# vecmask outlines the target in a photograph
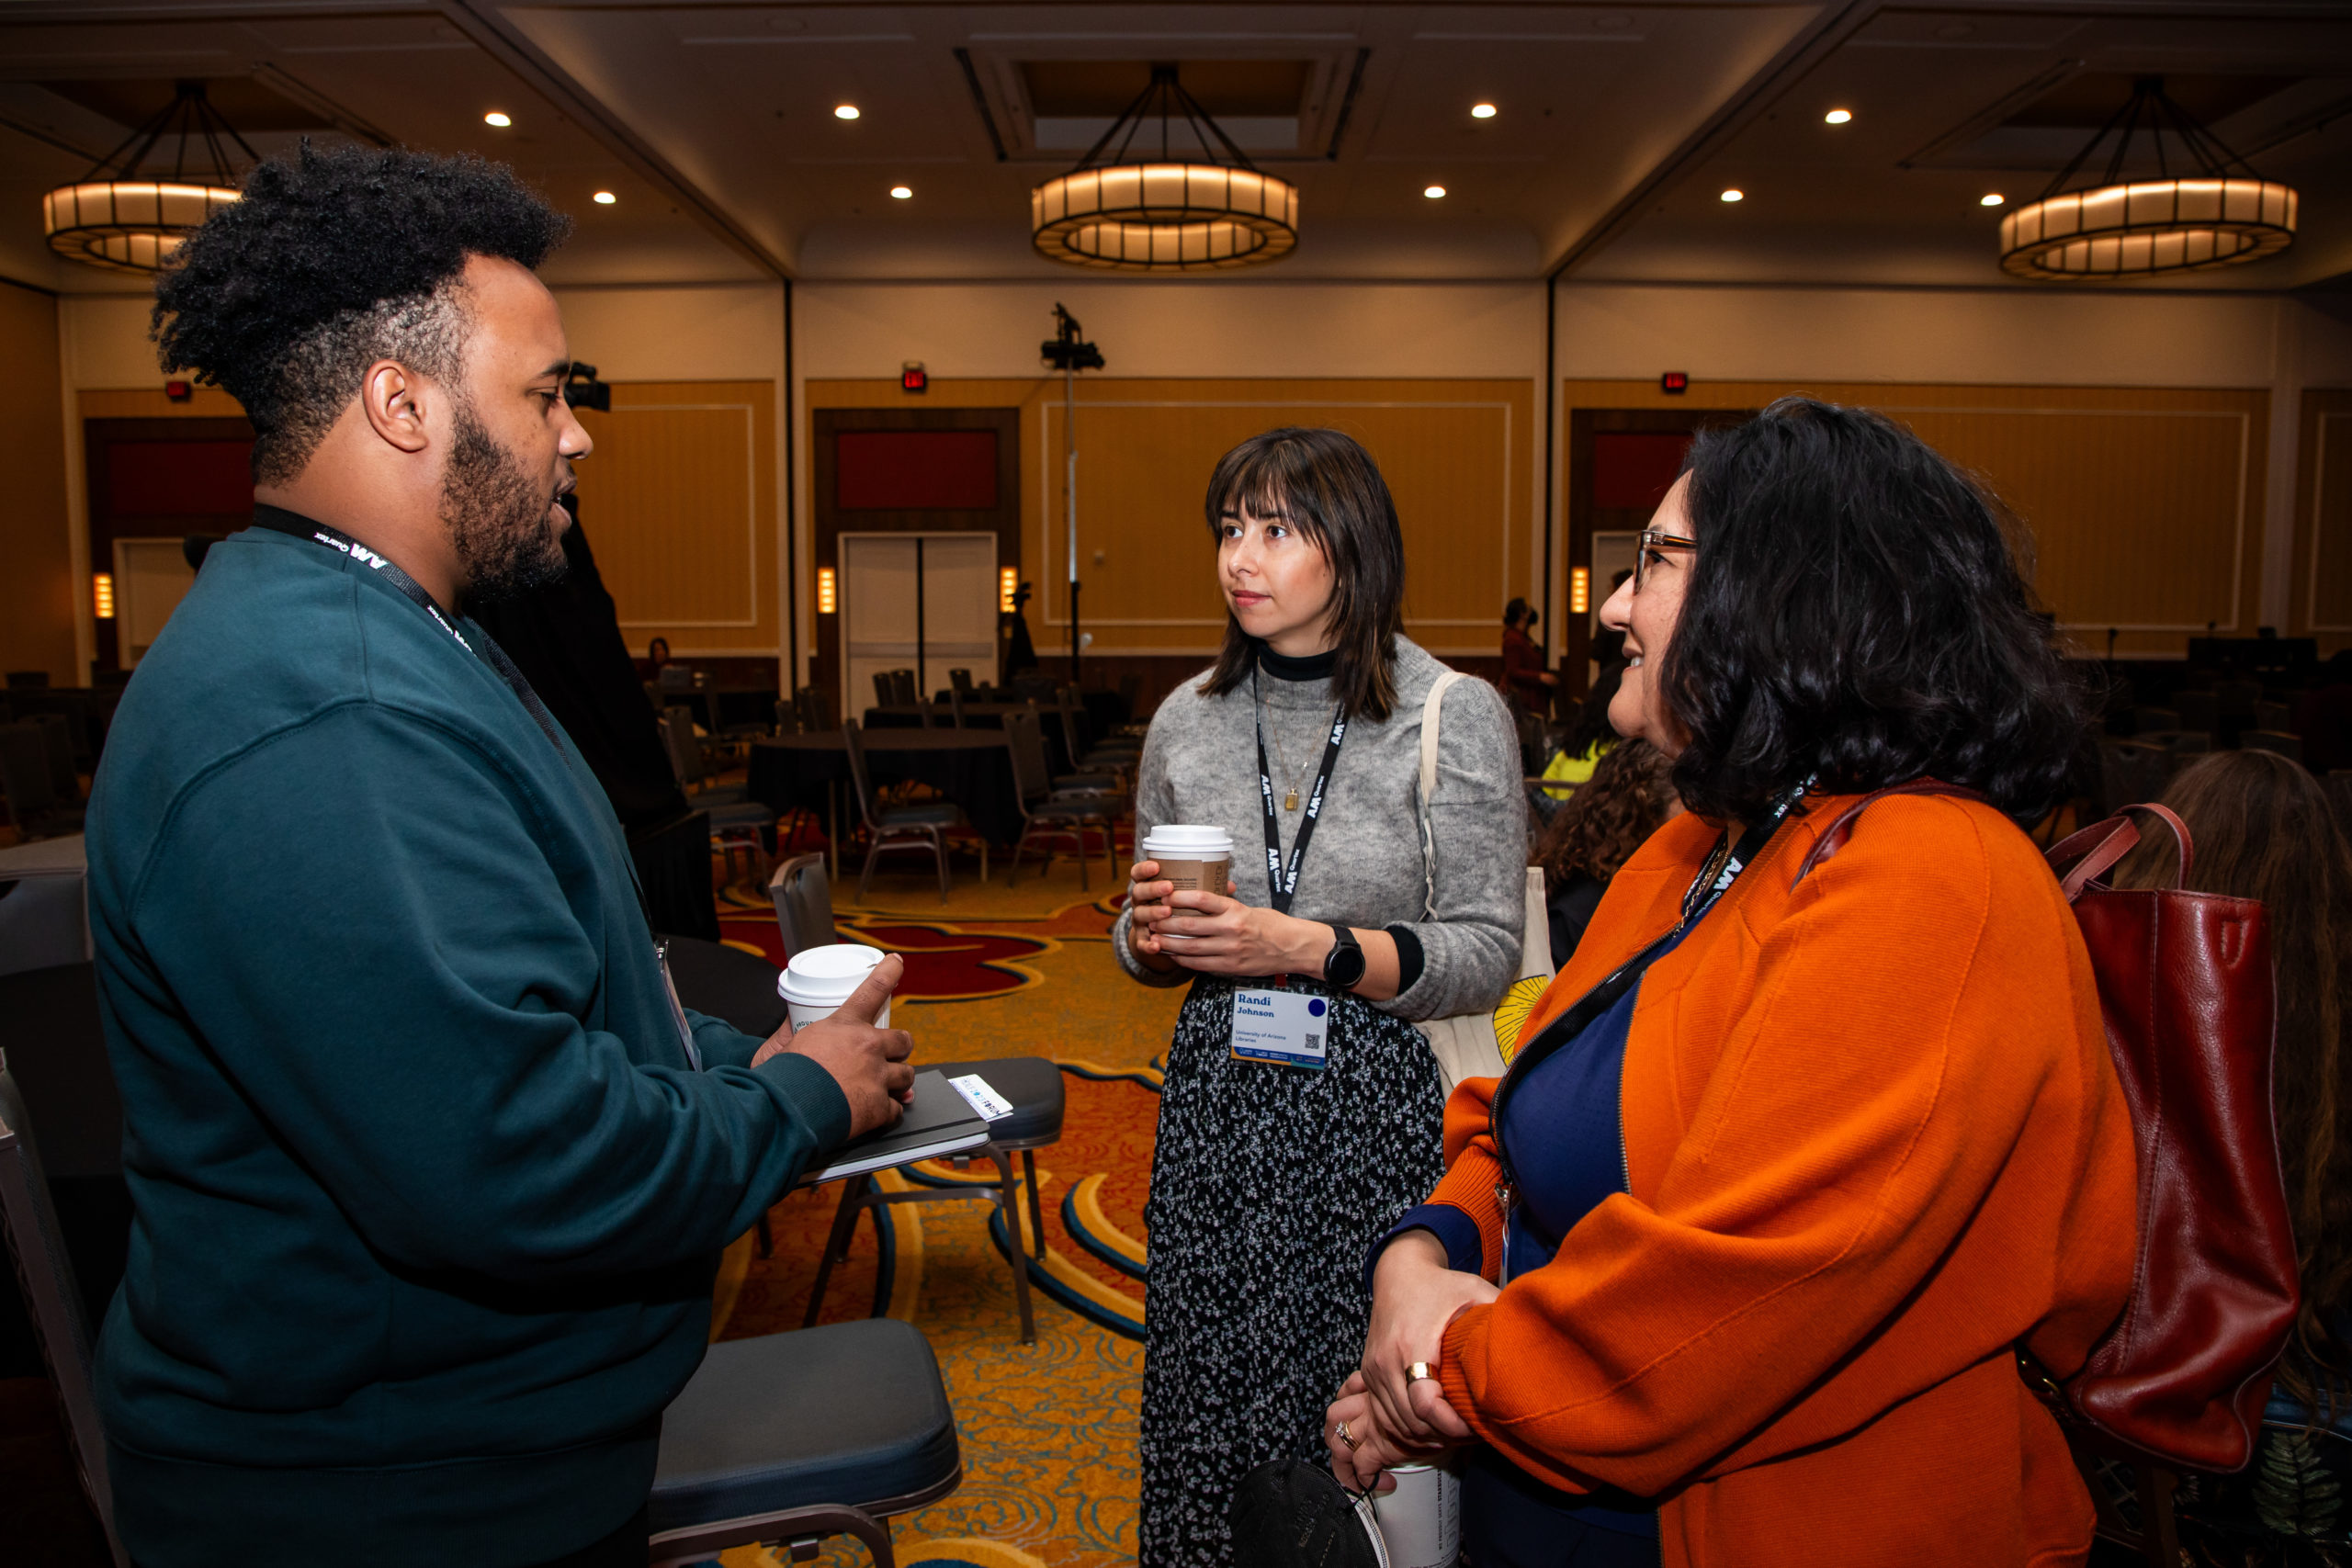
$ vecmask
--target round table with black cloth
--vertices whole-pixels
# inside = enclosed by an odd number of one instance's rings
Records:
[[[1050,749],[1049,766],[1055,773],[1078,772],[1064,735],[1063,716],[1058,708],[1037,708],[1041,732]],[[890,705],[868,707],[862,717],[867,731],[926,728],[925,709],[916,705]],[[967,702],[963,710],[967,728],[1001,730],[1007,713],[1029,709],[1028,703],[997,702]],[[949,711],[945,704],[936,705],[934,716],[945,716]]]
[[[904,781],[924,784],[962,807],[977,830],[996,846],[1010,846],[1018,840],[1023,823],[1006,737],[1001,729],[886,729],[866,734],[864,749],[873,786]],[[829,807],[827,784],[851,779],[843,740],[836,732],[782,736],[751,743],[747,784],[748,795],[779,813],[806,809],[823,820]],[[854,827],[854,799],[844,791],[842,831]]]
[[[714,942],[673,934],[666,937],[671,975],[682,1003],[689,1010],[725,1021],[745,1033],[765,1039],[783,1026],[787,1008],[777,991],[780,971],[762,957]]]

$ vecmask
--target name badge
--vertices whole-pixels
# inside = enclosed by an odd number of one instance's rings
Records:
[[[1320,1069],[1326,1066],[1329,1001],[1324,997],[1285,990],[1247,989],[1234,992],[1230,1051],[1235,1058]]]

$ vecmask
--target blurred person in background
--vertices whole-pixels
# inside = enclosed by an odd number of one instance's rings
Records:
[[[2346,1050],[2345,1031],[2352,1020],[2352,854],[2320,784],[2303,766],[2273,752],[2252,750],[2211,753],[2182,770],[2161,798],[2188,827],[2193,846],[2186,889],[2260,900],[2266,908],[2276,976],[2275,1094],[2281,1157],[2298,1247],[2302,1301],[2293,1336],[2277,1371],[2268,1418],[2299,1426],[2316,1421],[2352,1437],[2352,1053]],[[2178,854],[2170,832],[2152,827],[2112,875],[2117,887],[2171,886]]]
[[[1553,693],[1559,683],[1557,675],[1547,669],[1545,651],[1532,635],[1539,615],[1523,598],[1513,597],[1505,608],[1502,646],[1503,690],[1526,713],[1541,716],[1550,712]]]
[[[1634,739],[1614,746],[1546,827],[1532,862],[1544,872],[1551,951],[1555,970],[1566,968],[1612,876],[1652,834],[1683,811],[1670,782],[1672,761],[1645,740]]]

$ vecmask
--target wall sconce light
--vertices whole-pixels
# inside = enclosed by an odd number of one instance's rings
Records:
[[[1587,567],[1576,567],[1571,570],[1569,591],[1569,608],[1571,614],[1580,615],[1589,613],[1590,573]]]
[[[1017,567],[1008,566],[1000,569],[1000,613],[1013,613],[1018,608],[1016,601],[1018,590],[1019,570]]]
[[[835,568],[821,565],[818,570],[817,584],[818,612],[822,615],[831,615],[837,612],[837,584]]]
[[[112,620],[116,615],[114,581],[110,572],[96,572],[93,578],[93,612],[96,618],[102,620]]]

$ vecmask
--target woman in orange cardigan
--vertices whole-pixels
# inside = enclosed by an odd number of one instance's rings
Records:
[[[2035,846],[2018,828],[2061,797],[2082,709],[1986,497],[1905,428],[1866,412],[1787,398],[1739,429],[1704,434],[1640,543],[1640,571],[1602,610],[1630,656],[1611,722],[1677,757],[1674,784],[1691,812],[1659,830],[1615,877],[1575,957],[1532,1016],[1506,1077],[1464,1083],[1447,1109],[1447,1177],[1375,1249],[1366,1354],[1326,1421],[1336,1473],[1356,1485],[1442,1446],[1463,1445],[1465,1554],[1479,1568],[1660,1562],[1724,1568],[2081,1562],[2093,1515],[2060,1431],[2018,1375],[2020,1345],[2062,1374],[2076,1367],[2124,1303],[2134,1256],[2134,1164],[2126,1110],[2106,1051],[2093,976],[2071,912]],[[1824,828],[1861,793],[1925,776],[1977,789],[1994,804],[1910,795],[1876,803],[1831,856],[1799,876]]]

